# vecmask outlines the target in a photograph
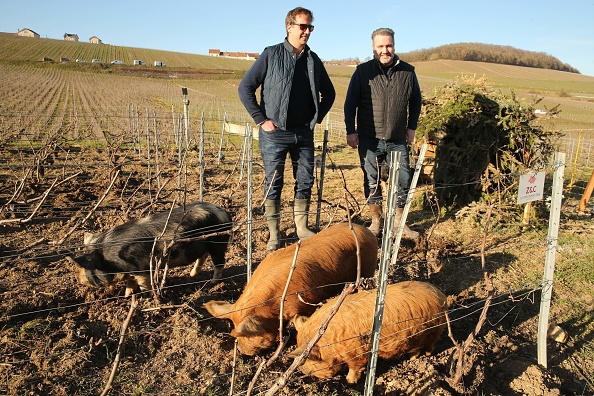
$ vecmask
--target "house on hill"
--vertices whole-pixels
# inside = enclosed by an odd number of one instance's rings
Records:
[[[30,29],[26,28],[25,28],[18,31],[17,34],[19,36],[27,37],[40,38],[40,35]]]
[[[89,40],[90,43],[95,44],[102,44],[102,41],[96,36],[92,36]]]
[[[359,62],[353,61],[338,61],[333,60],[329,61],[325,61],[323,62],[327,65],[341,66],[356,67],[359,65]]]
[[[209,56],[219,57],[223,57],[237,59],[255,60],[259,57],[259,53],[237,52],[223,52],[218,49],[209,49]]]
[[[64,40],[67,41],[73,41],[78,42],[79,40],[79,38],[77,34],[73,34],[65,33],[64,36]]]

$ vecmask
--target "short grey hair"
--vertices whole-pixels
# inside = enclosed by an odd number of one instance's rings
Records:
[[[388,28],[379,28],[375,30],[374,30],[371,36],[372,40],[378,35],[387,36],[391,36],[392,40],[394,40],[394,32],[392,29]]]

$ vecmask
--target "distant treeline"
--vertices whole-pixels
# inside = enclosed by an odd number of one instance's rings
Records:
[[[483,62],[530,67],[563,71],[575,73],[580,73],[578,70],[569,65],[546,53],[522,50],[509,46],[496,45],[476,43],[455,43],[427,49],[423,49],[399,54],[399,57],[408,62],[413,62],[440,60],[458,60]]]

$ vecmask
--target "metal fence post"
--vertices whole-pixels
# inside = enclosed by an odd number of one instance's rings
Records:
[[[224,115],[221,132],[219,144],[219,148],[217,158],[217,164],[220,165],[222,157],[223,157],[222,150],[224,134],[227,117],[227,112],[225,112]]]
[[[378,285],[374,312],[374,316],[365,384],[364,395],[369,396],[373,395],[373,389],[375,382],[375,373],[377,366],[377,362],[385,299],[387,283],[387,279],[392,243],[392,235],[394,215],[397,199],[398,173],[400,166],[401,152],[394,152],[395,155],[390,156],[391,163],[389,166],[390,172],[386,214],[384,220],[384,226],[378,275]]]
[[[554,170],[550,212],[545,261],[545,265],[542,286],[537,341],[537,353],[538,363],[547,369],[547,353],[546,349],[547,345],[546,340],[548,329],[548,323],[555,265],[555,257],[557,249],[557,243],[562,196],[565,165],[565,153],[556,152],[554,156]]]
[[[247,143],[246,145],[248,162],[247,167],[247,243],[247,281],[249,282],[252,272],[252,224],[253,220],[252,211],[252,193],[253,185],[252,187],[253,159],[253,151],[252,147],[253,143],[253,129],[248,123],[246,127],[247,139]]]
[[[320,172],[320,177],[318,185],[317,204],[316,220],[315,224],[316,230],[320,230],[320,225],[321,209],[323,189],[324,180],[325,172],[326,160],[328,141],[328,122],[324,134],[322,156]],[[314,158],[314,167],[316,166]]]
[[[199,187],[199,200],[203,202],[204,169],[205,165],[204,160],[204,150],[205,128],[205,123],[204,112],[202,112],[201,119],[200,141],[199,146]]]

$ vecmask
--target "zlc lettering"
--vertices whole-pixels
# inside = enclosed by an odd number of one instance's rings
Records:
[[[534,193],[536,192],[536,188],[538,187],[535,186],[530,186],[526,187],[526,194]]]

